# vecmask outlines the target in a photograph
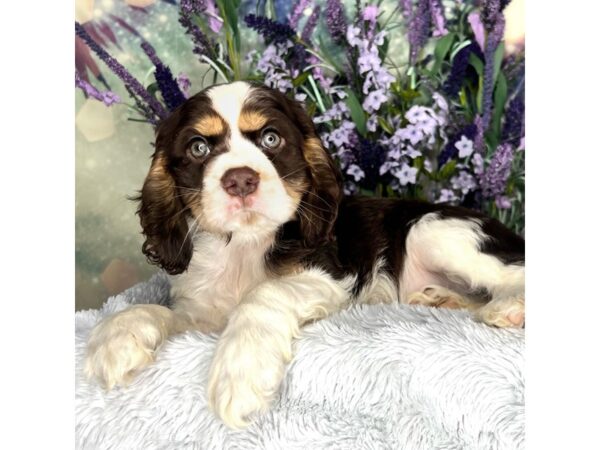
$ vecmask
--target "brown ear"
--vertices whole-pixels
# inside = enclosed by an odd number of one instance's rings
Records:
[[[328,152],[324,148],[319,138],[314,135],[305,139],[304,148],[304,157],[308,165],[311,179],[309,188],[302,200],[302,212],[300,216],[300,225],[302,234],[307,245],[314,246],[333,239],[333,229],[338,213],[339,204],[343,195],[341,174]]]
[[[166,156],[159,150],[154,154],[152,164],[143,186],[139,199],[140,204],[137,212],[140,218],[142,229],[146,239],[143,245],[142,250],[152,264],[158,265],[170,274],[179,274],[186,270],[189,264],[193,251],[183,204],[180,197],[176,196],[175,181],[168,171]]]

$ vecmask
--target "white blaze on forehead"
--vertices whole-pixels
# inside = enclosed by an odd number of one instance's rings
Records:
[[[239,81],[229,84],[216,86],[208,90],[208,95],[212,102],[213,109],[227,122],[232,133],[239,133],[238,123],[241,109],[251,90],[251,86],[247,82]]]

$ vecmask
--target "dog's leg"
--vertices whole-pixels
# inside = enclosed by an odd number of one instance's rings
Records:
[[[94,377],[109,390],[116,385],[126,385],[130,383],[136,373],[153,361],[156,352],[169,335],[180,333],[190,329],[195,329],[199,328],[198,324],[192,322],[186,315],[178,314],[163,306],[151,304],[133,306],[105,318],[92,330],[88,342],[85,372],[90,379]]]
[[[306,322],[322,318],[342,308],[349,297],[350,282],[337,282],[324,272],[317,269],[309,269],[300,273],[264,282],[248,293],[232,314],[216,348],[209,375],[208,394],[209,404],[220,418],[231,428],[244,427],[253,413],[265,410],[278,391],[287,363],[292,359],[292,340],[299,335],[299,328]]]
[[[460,287],[463,292],[473,292],[485,290],[489,296],[489,301],[485,303],[470,302],[467,297],[462,297],[468,304],[459,306],[474,310],[474,317],[492,326],[505,327],[509,326],[520,327],[524,325],[524,290],[525,276],[523,263],[519,262],[507,263],[507,258],[516,261],[524,258],[522,254],[508,254],[509,249],[500,247],[500,239],[508,237],[491,235],[484,231],[480,220],[452,218],[441,218],[434,213],[425,216],[412,227],[407,237],[405,266],[411,270],[406,270],[401,284],[410,284],[410,280],[405,279],[406,275],[421,274],[422,279],[428,279],[423,274],[430,274],[432,279],[438,278],[447,281],[450,285]],[[403,302],[422,302],[428,296],[423,294],[424,286],[411,286],[412,291],[404,294]],[[482,250],[491,239],[499,250],[498,255],[491,250],[486,253]]]

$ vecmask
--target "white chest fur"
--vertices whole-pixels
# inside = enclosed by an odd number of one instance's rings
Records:
[[[195,237],[193,257],[186,272],[171,278],[171,295],[174,301],[173,310],[185,313],[196,323],[210,331],[219,331],[226,323],[228,314],[241,300],[246,293],[267,278],[263,256],[272,243],[272,236],[263,239],[247,238],[235,233],[229,243],[223,238],[207,233],[201,233]]]

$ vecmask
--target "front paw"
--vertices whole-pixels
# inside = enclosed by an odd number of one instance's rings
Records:
[[[249,425],[250,417],[257,413],[266,411],[277,393],[284,375],[285,367],[291,356],[291,345],[286,349],[281,348],[282,343],[275,340],[250,338],[250,333],[232,339],[224,335],[219,342],[213,360],[210,371],[208,389],[208,401],[210,406],[226,425],[232,428],[241,428]]]
[[[108,390],[117,385],[127,386],[132,380],[135,374],[154,360],[155,352],[168,336],[168,330],[167,323],[164,319],[165,312],[160,309],[167,309],[157,305],[137,305],[102,320],[92,331],[89,337],[84,371],[88,378],[95,378]]]

